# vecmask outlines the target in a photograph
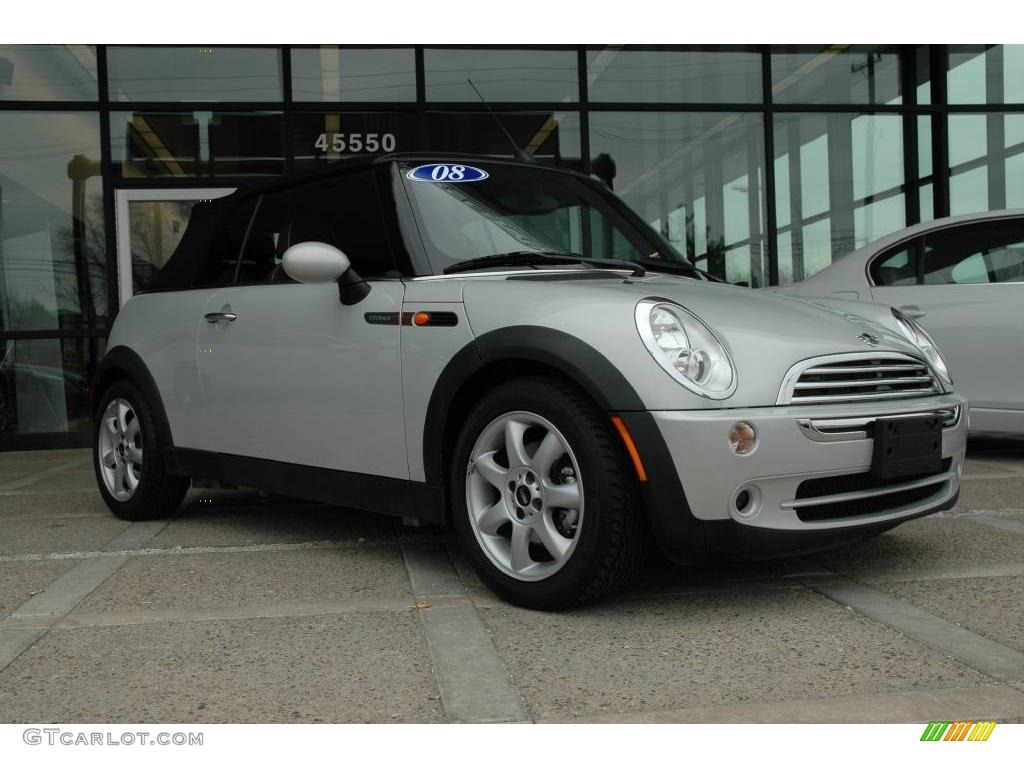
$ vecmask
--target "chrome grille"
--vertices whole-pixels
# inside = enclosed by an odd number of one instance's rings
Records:
[[[924,362],[900,353],[870,354],[864,355],[840,355],[808,361],[795,366],[786,377],[779,399],[779,404],[823,404],[889,400],[924,396],[941,393],[942,389],[929,368]]]

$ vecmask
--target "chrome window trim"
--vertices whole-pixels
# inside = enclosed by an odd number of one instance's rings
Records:
[[[940,225],[936,219],[934,226],[924,228],[907,237],[885,247],[866,258],[864,269],[866,281],[869,289],[876,287],[884,288],[897,287],[910,288],[941,285],[1002,285],[1014,283],[988,283],[966,284],[948,283],[930,284],[922,282],[916,282],[910,285],[896,286],[879,285],[874,282],[871,273],[871,266],[881,257],[891,255],[894,251],[911,243],[916,239],[921,239],[923,244],[924,239],[931,235],[942,233],[962,227],[986,224],[1001,224],[1022,219],[1021,215],[1004,215],[984,216]],[[923,249],[918,255],[919,260],[924,256]]]

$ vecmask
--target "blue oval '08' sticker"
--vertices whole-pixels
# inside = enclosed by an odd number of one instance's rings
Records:
[[[446,183],[455,183],[481,181],[488,178],[489,174],[482,169],[473,166],[458,164],[427,164],[411,169],[406,176],[411,180]]]

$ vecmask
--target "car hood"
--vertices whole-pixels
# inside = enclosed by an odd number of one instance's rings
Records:
[[[814,357],[847,353],[898,352],[921,357],[920,351],[883,319],[889,309],[851,302],[800,298],[648,272],[647,276],[627,278],[609,275],[605,278],[572,276],[524,276],[466,281],[462,296],[475,334],[509,326],[542,325],[569,332],[604,354],[636,385],[647,390],[645,401],[654,409],[763,406],[775,404],[783,378],[793,364]],[[678,303],[703,320],[726,344],[737,368],[738,386],[728,401],[711,401],[687,394],[653,360],[639,338],[634,317],[636,303],[648,297]]]
[[[758,291],[714,282],[701,282],[657,275],[631,280],[630,284],[619,286],[640,298],[661,297],[682,305],[702,319],[731,345],[771,345],[780,354],[795,361],[811,356],[843,352],[861,352],[872,348],[913,353],[918,352],[898,331],[881,323],[873,306],[849,301],[814,298]],[[859,336],[867,332],[878,340],[878,345],[867,345]]]

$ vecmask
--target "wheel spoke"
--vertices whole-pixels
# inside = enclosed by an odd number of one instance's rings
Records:
[[[101,462],[103,466],[109,469],[115,469],[117,465],[117,459],[114,451],[110,450],[103,455]]]
[[[143,460],[143,450],[130,444],[127,454],[130,461],[136,464],[141,464]]]
[[[122,401],[118,401],[117,410],[117,427],[120,434],[126,433],[128,428],[127,417],[130,409],[126,402]]]
[[[579,487],[578,483],[568,483],[562,484],[544,483],[544,501],[547,506],[566,509],[578,509],[581,501]]]
[[[500,497],[497,502],[484,510],[477,519],[477,528],[483,533],[489,535],[497,535],[498,530],[502,525],[510,520],[507,509],[503,500]]]
[[[141,433],[140,424],[136,415],[128,425],[126,432],[129,442],[134,443],[136,437]]]
[[[548,478],[554,462],[566,452],[558,436],[552,430],[548,432],[538,447],[532,459],[531,464],[541,478]]]
[[[504,432],[505,446],[510,467],[529,465],[529,458],[526,452],[524,438],[527,427],[521,422],[511,419],[506,422]]]
[[[138,487],[140,479],[136,474],[133,466],[125,464],[124,472],[127,488],[133,491]]]
[[[114,469],[114,488],[116,492],[121,492],[126,489],[125,480],[126,469],[124,462],[118,462],[113,469]]]
[[[116,415],[108,417],[103,421],[107,429],[112,435],[117,436],[118,434],[117,419]]]
[[[507,480],[507,470],[499,465],[496,461],[494,457],[496,453],[492,451],[483,455],[475,460],[474,467],[489,484],[500,490],[504,490],[504,487]]]
[[[531,529],[524,525],[514,525],[512,532],[510,544],[510,552],[511,558],[510,562],[512,570],[517,571],[521,571],[534,564],[529,554],[529,542]]]
[[[571,544],[572,539],[567,539],[557,531],[549,512],[538,521],[534,528],[543,546],[554,560],[560,562],[565,556]]]

